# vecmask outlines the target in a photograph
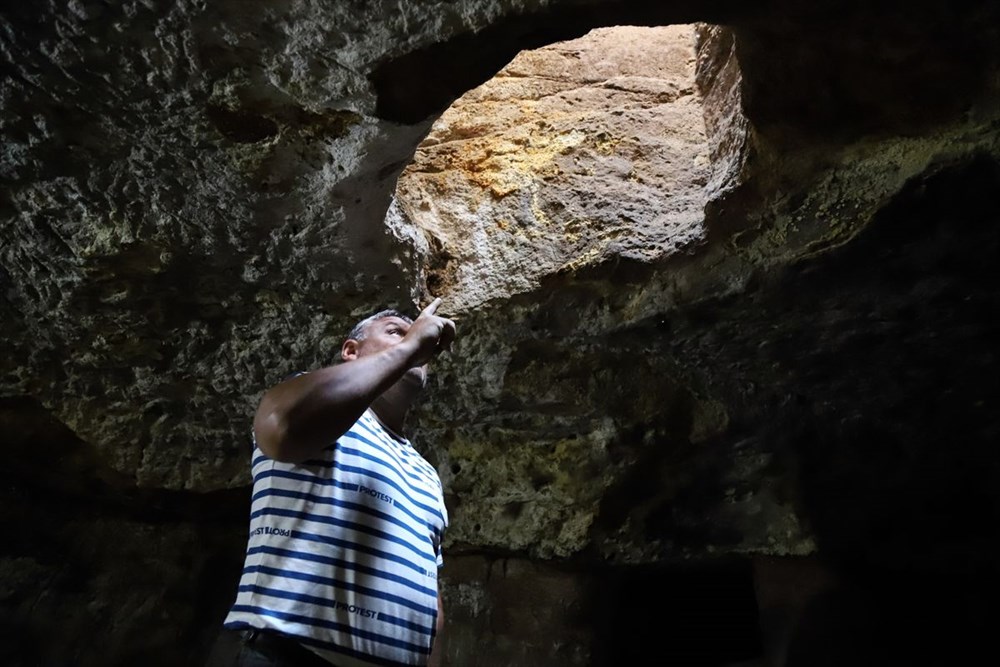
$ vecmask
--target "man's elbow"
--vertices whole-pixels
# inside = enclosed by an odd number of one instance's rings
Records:
[[[294,445],[294,439],[289,432],[287,420],[283,418],[275,411],[263,411],[263,404],[254,419],[254,436],[257,447],[269,458],[286,463],[298,463],[306,459]]]
[[[351,415],[337,414],[312,414],[299,403],[291,403],[266,393],[255,415],[253,425],[257,446],[271,459],[287,463],[300,463],[315,457],[347,431],[356,418],[348,419]]]
[[[319,437],[314,433],[300,428],[296,429],[287,419],[274,415],[259,419],[255,419],[254,428],[256,444],[267,457],[280,462],[294,464],[302,463],[317,456],[324,448],[343,434],[343,430],[332,437]]]

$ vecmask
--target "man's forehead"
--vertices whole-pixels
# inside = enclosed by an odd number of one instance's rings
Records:
[[[388,316],[377,319],[371,324],[383,326],[390,324],[408,327],[410,322],[402,318],[395,316]]]

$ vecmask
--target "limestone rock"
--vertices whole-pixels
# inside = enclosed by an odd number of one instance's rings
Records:
[[[520,54],[485,85],[467,93],[438,119],[400,179],[395,196],[408,219],[428,235],[431,253],[428,283],[433,290],[447,294],[452,308],[463,310],[536,289],[545,276],[623,258],[652,262],[692,248],[704,239],[705,185],[708,173],[708,152],[703,108],[695,81],[695,33],[691,25],[659,28],[618,28],[594,31],[583,38]]]

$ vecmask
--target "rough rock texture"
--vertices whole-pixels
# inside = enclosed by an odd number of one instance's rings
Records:
[[[435,368],[432,393],[413,420],[414,434],[443,475],[453,520],[445,550],[457,563],[444,582],[454,621],[448,663],[469,665],[494,646],[497,664],[620,664],[653,654],[674,665],[758,659],[786,665],[957,663],[985,637],[997,585],[1000,370],[996,354],[1000,240],[1000,9],[995,1],[693,3],[480,1],[438,2],[74,2],[5,7],[0,17],[0,180],[0,385],[3,447],[15,473],[5,494],[2,613],[12,633],[10,664],[182,664],[198,660],[231,596],[245,522],[249,419],[261,390],[290,371],[325,364],[349,324],[384,305],[412,307],[439,293],[459,320],[461,338]],[[690,645],[687,656],[654,654],[664,621],[690,617],[698,599],[739,601],[738,623],[706,615],[707,635],[729,639]],[[639,618],[607,616],[628,597],[671,601],[690,566],[730,584]],[[490,109],[478,125],[437,116],[510,63],[505,75],[452,110]],[[629,28],[627,45],[599,27],[694,24],[716,24],[651,31]],[[581,113],[555,106],[576,96],[615,107]],[[755,596],[764,646],[744,636]],[[429,130],[432,144],[422,149],[395,201],[398,177]],[[518,591],[530,591],[532,621],[517,615]],[[512,88],[532,82],[536,90],[516,103]],[[564,65],[571,48],[590,69]],[[616,653],[607,628],[634,653]],[[639,35],[659,35],[638,56]],[[516,58],[520,50],[578,39]],[[434,189],[443,184],[460,194],[453,202]]]
[[[475,30],[509,7],[503,2],[473,9],[449,3],[418,3],[379,21],[379,9],[341,3],[129,2],[114,6],[85,1],[11,10],[3,16],[4,179],[2,267],[10,288],[5,296],[4,338],[16,345],[5,358],[3,391],[37,396],[83,438],[95,444],[115,468],[133,476],[140,485],[206,489],[245,481],[246,418],[261,387],[288,370],[327,361],[342,329],[378,301],[409,302],[415,287],[395,263],[390,238],[380,223],[397,175],[426,127],[386,124],[371,115],[375,96],[364,76],[380,61],[458,31]]]
[[[703,241],[708,154],[703,107],[695,83],[695,30],[691,25],[659,28],[613,28],[593,31],[585,37],[521,54],[489,81],[456,101],[436,122],[400,178],[396,198],[407,221],[423,229],[439,265],[429,268],[428,287],[434,292],[446,287],[451,308],[461,311],[538,288],[542,277],[620,258],[652,261],[676,254]]]

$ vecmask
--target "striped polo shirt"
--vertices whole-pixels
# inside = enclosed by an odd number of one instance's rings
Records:
[[[236,600],[224,624],[229,629],[259,628],[292,636],[334,665],[345,667],[380,665],[426,665],[435,632],[438,609],[437,569],[441,564],[441,543],[447,520],[441,483],[436,471],[406,440],[398,440],[388,433],[369,410],[342,436],[315,459],[294,465],[269,459],[255,445],[252,463],[253,489],[247,554]]]

